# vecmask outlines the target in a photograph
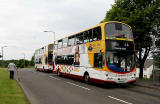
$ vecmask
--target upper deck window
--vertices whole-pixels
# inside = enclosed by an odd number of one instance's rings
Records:
[[[58,41],[55,41],[54,44],[54,49],[57,49],[58,47]]]
[[[68,38],[68,46],[70,46],[74,45],[75,41],[75,37],[73,36],[72,36]]]
[[[67,47],[68,39],[69,38],[64,38],[63,41],[63,47]]]
[[[81,34],[77,34],[75,40],[76,38],[75,42],[76,40],[76,44],[82,44],[84,41],[83,33],[79,33]]]
[[[108,23],[107,25],[106,23],[105,30],[106,37],[116,38],[120,38],[133,39],[132,32],[130,28],[129,27],[129,26],[119,23]]]
[[[84,34],[84,43],[91,42],[92,42],[93,37],[92,36],[92,30],[87,30],[89,31],[85,31]]]
[[[58,48],[61,48],[63,44],[62,45],[62,40],[59,40],[58,43]]]

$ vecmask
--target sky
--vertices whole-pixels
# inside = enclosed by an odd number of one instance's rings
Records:
[[[114,0],[0,0],[0,55],[2,52],[1,46],[8,46],[3,48],[4,56],[4,60],[17,59],[21,59],[25,57],[25,58],[30,60],[33,55],[35,50],[40,48],[48,44],[49,43],[53,43],[54,39],[53,33],[51,32],[43,32],[46,31],[54,31],[55,33],[55,38],[58,39],[62,38],[71,34],[74,33],[81,31],[99,24],[100,21],[104,19],[106,12],[112,7],[110,6],[114,4]]]

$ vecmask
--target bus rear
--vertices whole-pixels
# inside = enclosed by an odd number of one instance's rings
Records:
[[[53,61],[52,63],[53,59],[52,61],[53,57],[53,44],[48,44],[48,45],[36,50],[34,56],[35,54],[35,69],[38,70],[43,71],[47,71],[52,72],[53,70]]]

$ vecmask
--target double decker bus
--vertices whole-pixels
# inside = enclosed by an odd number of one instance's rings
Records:
[[[53,70],[53,60],[52,62],[53,58],[53,44],[49,44],[41,48],[36,50],[34,54],[35,58],[34,62],[35,60],[35,70],[43,71],[47,72],[45,71],[52,72]]]
[[[54,56],[53,58],[54,66],[54,70],[57,74],[58,76],[62,76],[61,75],[79,79],[83,80],[88,83],[89,82],[93,82],[103,84],[108,82],[117,83],[126,83],[135,82],[136,80],[136,66],[135,49],[133,36],[132,32],[131,27],[124,23],[113,21],[108,22],[102,23],[94,27],[69,36],[55,41],[55,46],[53,52]]]

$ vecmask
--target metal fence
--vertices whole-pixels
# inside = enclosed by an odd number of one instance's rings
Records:
[[[156,85],[160,85],[160,70],[153,70],[153,76],[154,84]]]
[[[160,51],[154,51],[153,54],[153,60],[154,58],[153,65],[153,73],[152,71],[153,75],[153,80],[155,85],[160,85]]]

